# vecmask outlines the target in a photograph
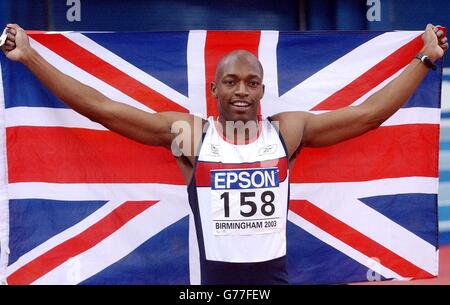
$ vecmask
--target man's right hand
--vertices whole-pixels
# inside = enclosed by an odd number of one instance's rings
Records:
[[[5,43],[1,48],[4,53],[8,59],[15,61],[23,61],[30,52],[31,48],[28,37],[25,31],[21,27],[16,24],[7,24],[7,39]]]

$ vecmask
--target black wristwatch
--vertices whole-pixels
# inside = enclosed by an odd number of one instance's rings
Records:
[[[415,57],[416,58],[418,59],[427,66],[427,67],[433,69],[431,70],[436,70],[437,66],[432,62],[428,56],[421,53],[417,53]]]

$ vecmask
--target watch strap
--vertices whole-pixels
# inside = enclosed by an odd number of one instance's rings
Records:
[[[415,57],[416,58],[418,59],[427,66],[427,67],[433,69],[431,70],[436,70],[437,66],[432,62],[428,56],[421,53],[417,53]]]

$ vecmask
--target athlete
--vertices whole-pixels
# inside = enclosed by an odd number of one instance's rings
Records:
[[[440,59],[448,48],[448,42],[443,31],[429,23],[422,36],[423,48],[399,76],[358,106],[347,107],[317,115],[299,111],[278,113],[267,119],[258,116],[259,103],[264,94],[263,69],[257,58],[250,52],[238,50],[226,55],[217,66],[215,81],[211,83],[211,93],[218,101],[218,117],[205,120],[190,114],[173,112],[149,113],[110,99],[99,92],[58,71],[33,49],[24,30],[15,24],[7,24],[7,39],[2,49],[7,58],[23,63],[54,94],[74,110],[113,131],[141,143],[166,147],[172,151],[188,187],[189,200],[195,220],[201,263],[201,280],[203,284],[287,284],[286,251],[286,228],[288,204],[289,170],[302,147],[318,147],[330,145],[355,137],[378,127],[401,107],[413,93],[436,60]],[[196,137],[194,132],[187,133],[185,129],[194,129],[199,121],[203,136]],[[186,128],[172,132],[174,126],[180,123]]]

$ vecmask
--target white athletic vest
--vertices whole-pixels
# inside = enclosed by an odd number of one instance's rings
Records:
[[[191,207],[196,215],[196,225],[201,255],[208,261],[236,263],[249,263],[269,261],[286,255],[286,221],[288,205],[289,187],[289,176],[287,152],[278,131],[269,120],[260,120],[260,130],[256,139],[245,145],[235,145],[227,141],[218,130],[217,123],[214,118],[208,118],[209,125],[205,134],[197,161],[194,168],[194,175],[188,190]]]

